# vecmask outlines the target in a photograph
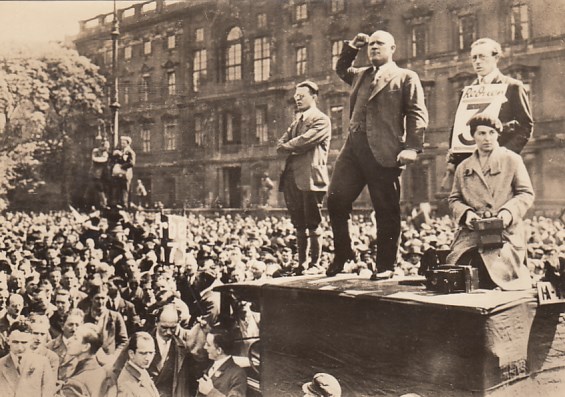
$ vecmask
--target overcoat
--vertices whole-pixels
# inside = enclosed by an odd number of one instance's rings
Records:
[[[292,152],[287,159],[284,171],[280,179],[279,190],[283,192],[285,174],[291,166],[296,185],[300,191],[327,191],[329,183],[329,178],[327,166],[327,162],[331,135],[331,123],[329,117],[315,107],[306,112],[303,121],[295,120],[279,140],[279,144],[285,144]]]
[[[524,263],[526,257],[527,231],[522,219],[534,200],[534,193],[529,176],[521,156],[503,147],[499,147],[493,150],[489,160],[490,171],[487,176],[483,175],[477,150],[468,158],[461,163],[456,170],[452,191],[448,199],[451,212],[457,223],[461,225],[455,236],[451,252],[447,259],[449,263],[457,263],[463,254],[478,246],[478,234],[464,226],[465,213],[470,210],[481,216],[488,210],[495,215],[502,209],[508,210],[512,215],[512,221],[509,227],[504,230],[502,235],[504,243],[502,248],[486,250],[480,254],[493,281],[504,290],[518,290],[531,288],[531,279],[527,268]]]

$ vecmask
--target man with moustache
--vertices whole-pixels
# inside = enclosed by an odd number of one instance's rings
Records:
[[[327,276],[334,276],[343,270],[346,261],[356,258],[352,249],[348,225],[353,203],[367,185],[375,213],[377,226],[377,265],[370,279],[376,279],[392,276],[396,261],[400,228],[400,187],[399,178],[403,166],[414,163],[423,146],[423,136],[428,123],[428,114],[424,102],[424,92],[418,76],[415,72],[398,67],[392,60],[396,47],[394,37],[386,31],[376,31],[371,36],[361,33],[345,44],[336,66],[337,75],[353,88],[350,98],[350,114],[349,135],[336,161],[328,193],[328,210],[333,232],[335,252],[334,260],[326,272]],[[367,45],[368,56],[373,66],[356,68],[352,65],[361,48]]]

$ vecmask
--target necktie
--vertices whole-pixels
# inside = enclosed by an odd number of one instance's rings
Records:
[[[304,116],[304,114],[301,114],[299,117],[295,127],[293,137],[297,137],[301,128],[303,122]]]
[[[373,90],[376,86],[379,79],[380,78],[379,69],[378,67],[374,67],[372,72],[371,75],[371,80],[370,89]]]
[[[20,374],[21,361],[22,357],[20,356],[17,357],[16,369],[19,374]]]

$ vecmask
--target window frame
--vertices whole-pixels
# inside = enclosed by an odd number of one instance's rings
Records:
[[[177,128],[178,124],[177,124],[176,120],[167,120],[163,122],[163,150],[168,151],[173,151],[177,150],[177,141],[178,137]]]
[[[205,48],[201,48],[194,51],[193,56],[193,61],[192,84],[192,88],[194,92],[199,92],[202,82],[207,76],[207,51]]]
[[[254,82],[258,83],[268,81],[270,77],[271,63],[271,44],[269,36],[262,36],[254,39],[253,46],[253,62]],[[259,43],[261,44],[259,50],[257,45]],[[257,73],[259,69],[260,73]]]
[[[301,76],[306,75],[307,71],[308,55],[308,51],[307,46],[299,46],[295,48],[295,71],[297,76]],[[302,51],[303,53],[303,57],[299,56]]]

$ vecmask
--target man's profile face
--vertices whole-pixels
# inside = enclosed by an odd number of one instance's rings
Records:
[[[67,355],[72,356],[77,356],[83,353],[85,345],[83,335],[85,329],[78,328],[74,333],[74,334],[69,340],[67,344]]]
[[[314,101],[314,97],[311,93],[309,88],[305,86],[300,86],[302,87],[297,87],[294,95],[294,99],[298,110],[300,111],[304,111],[310,108]]]
[[[32,337],[31,333],[23,332],[16,330],[9,335],[8,342],[11,354],[15,355],[16,357],[20,357],[26,352],[29,347]]]
[[[487,75],[493,71],[497,66],[498,58],[493,55],[493,50],[492,46],[487,43],[476,45],[471,49],[471,54],[470,54],[473,67],[474,70],[477,75],[483,77]]]
[[[393,55],[395,51],[396,47],[394,43],[394,38],[389,34],[383,31],[377,31],[370,36],[367,49],[369,59],[373,65],[378,66],[382,65],[392,60]]]
[[[146,369],[150,366],[155,354],[155,346],[153,340],[139,339],[137,341],[137,348],[135,352],[131,350],[128,351],[129,358],[133,363],[141,368]]]

